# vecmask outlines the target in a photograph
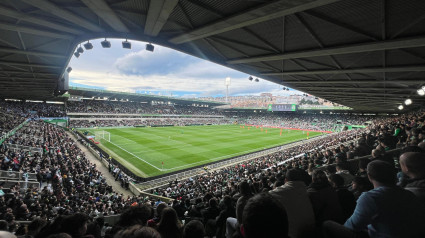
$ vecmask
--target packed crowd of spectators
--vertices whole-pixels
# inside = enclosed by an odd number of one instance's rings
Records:
[[[181,115],[214,115],[219,114],[219,112],[208,107],[200,107],[188,105],[187,106],[179,105],[175,105],[161,104],[153,105],[145,103],[133,102],[107,101],[85,100],[83,101],[69,101],[66,108],[67,112],[76,113],[97,113],[120,114],[158,114]]]
[[[275,126],[292,128],[296,128],[316,130],[320,130],[333,131],[339,125],[365,125],[366,122],[371,121],[374,117],[366,116],[353,115],[337,114],[304,114],[284,113],[279,114],[265,115],[260,115],[250,116],[244,120],[247,124],[270,126]]]
[[[23,127],[11,138],[0,146],[0,169],[4,171],[32,173],[36,173],[38,184],[28,186],[17,183],[10,187],[0,187],[1,192],[0,201],[0,220],[5,220],[9,231],[16,231],[18,227],[15,220],[24,221],[38,219],[48,221],[62,215],[69,215],[80,212],[93,217],[99,217],[108,215],[119,214],[136,202],[145,201],[145,197],[140,196],[126,197],[113,191],[111,186],[107,183],[105,178],[97,169],[95,164],[91,163],[77,145],[76,141],[66,134],[65,130],[57,126],[40,121],[31,121]],[[42,153],[32,153],[20,150],[12,150],[7,144],[28,145],[42,149]],[[114,171],[111,171],[122,184],[127,189],[130,178],[120,171],[112,167]],[[38,138],[33,140],[30,138]]]
[[[231,120],[224,118],[178,118],[166,118],[162,119],[136,119],[108,120],[98,120],[100,119],[90,121],[88,120],[70,120],[70,127],[79,128],[104,127],[109,127],[132,126],[176,126],[199,125],[214,125],[231,124]]]
[[[61,117],[66,116],[65,107],[64,109],[64,104],[43,103],[33,102],[11,101],[2,101],[0,104],[0,111],[19,116],[27,118],[50,117]]]
[[[310,143],[229,167],[209,172],[204,175],[170,183],[168,187],[153,189],[151,192],[176,199],[173,205],[178,213],[185,219],[197,219],[203,221],[207,232],[218,237],[224,237],[223,229],[230,233],[242,231],[239,226],[244,224],[244,206],[257,194],[268,194],[285,207],[289,224],[288,231],[290,237],[319,237],[323,230],[326,237],[424,237],[425,230],[422,224],[425,220],[425,114],[421,112],[397,117],[376,120],[374,124],[366,130],[355,132],[344,132]],[[356,166],[348,162],[354,158],[372,154],[371,158],[358,159]],[[401,149],[401,155],[394,158],[388,151],[397,148]],[[299,154],[302,155],[285,163],[280,163]],[[344,143],[356,138],[358,144]],[[223,219],[224,213],[227,219]]]
[[[165,187],[153,189],[151,193],[172,198],[173,202],[167,204],[140,196],[125,197],[114,192],[103,176],[87,158],[75,142],[62,128],[36,120],[30,122],[0,146],[0,170],[36,173],[40,186],[24,186],[17,184],[8,188],[0,188],[0,236],[6,235],[3,231],[10,231],[21,237],[163,237],[280,237],[371,237],[425,237],[425,160],[425,113],[417,112],[396,117],[374,118],[373,124],[366,129],[340,132],[282,151],[213,171],[206,169],[206,173],[188,179],[172,181]],[[43,153],[31,153],[9,148],[7,144],[25,145],[41,148]],[[103,222],[103,216],[121,214],[118,223],[111,227]],[[119,169],[111,165],[108,170],[125,183]],[[17,110],[6,114],[25,119],[25,114]],[[362,123],[371,118],[346,118],[353,124],[358,120]],[[28,226],[18,226],[16,220],[31,220]],[[251,122],[264,124],[266,119],[250,117]],[[352,159],[371,154],[371,158],[359,159],[353,167]],[[401,149],[401,153],[395,157],[389,151],[396,148]]]

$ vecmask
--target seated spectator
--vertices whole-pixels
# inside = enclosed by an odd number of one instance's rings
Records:
[[[367,177],[361,177],[357,176],[353,179],[351,187],[351,191],[353,194],[355,198],[356,201],[364,191],[365,192],[366,192],[373,188],[373,185],[372,185]]]
[[[343,213],[340,204],[338,196],[336,192],[331,186],[326,175],[323,171],[319,170],[314,170],[312,177],[312,182],[308,188],[307,191],[312,204],[317,226],[320,225],[327,220],[331,220],[342,223],[343,221]]]
[[[354,156],[362,157],[363,156],[369,155],[371,151],[371,149],[368,145],[367,147],[366,140],[364,138],[360,138],[358,142],[358,146],[354,149]]]
[[[350,185],[354,177],[347,169],[348,165],[347,163],[338,163],[336,166],[336,174],[340,175],[343,178],[344,182],[343,186],[347,186],[346,187]]]
[[[129,227],[124,230],[118,232],[114,237],[115,238],[161,238],[161,235],[154,229],[149,227],[145,227],[140,225],[136,225]]]
[[[357,205],[353,214],[345,223],[343,226],[332,221],[328,221],[324,223],[324,229],[325,237],[367,237],[368,234],[371,238],[380,237],[425,237],[425,207],[414,194],[396,186],[396,176],[394,167],[383,161],[378,160],[369,163],[367,170],[369,178],[374,185],[374,189],[361,195],[357,202]]]
[[[288,238],[288,219],[285,208],[277,201],[270,195],[266,193],[262,193],[256,195],[249,200],[244,209],[243,213],[241,229],[241,233],[244,238],[257,238],[261,237],[274,238]]]
[[[329,181],[331,185],[336,191],[337,192],[340,204],[343,211],[344,220],[345,220],[351,216],[355,208],[356,204],[356,200],[352,192],[348,191],[348,190],[345,186],[343,177],[338,174],[333,174],[329,176]]]
[[[217,200],[216,198],[213,198],[209,199],[209,205],[206,209],[202,210],[202,212],[203,222],[206,228],[206,231],[207,235],[214,236],[216,232],[216,226],[215,222],[216,218],[220,213],[220,209],[218,207]]]
[[[89,217],[85,214],[80,213],[76,213],[76,214],[65,217],[60,227],[59,231],[65,233],[66,233],[72,236],[72,238],[76,238],[87,237],[85,236],[87,229],[87,225]]]
[[[413,152],[408,152],[400,155],[400,165],[403,173],[409,177],[404,187],[406,190],[410,191],[416,195],[422,202],[425,206],[425,153]]]
[[[234,206],[233,207],[231,196],[227,195],[223,197],[223,200],[221,204],[223,208],[222,209],[220,213],[216,218],[216,228],[217,226],[216,237],[218,238],[222,238],[225,236],[226,226],[226,222],[227,218],[236,216],[236,212]]]
[[[156,208],[156,212],[155,217],[149,220],[148,221],[148,226],[152,227],[156,227],[157,223],[158,224],[161,219],[162,211],[166,208],[168,207],[166,203],[159,203],[157,207]]]
[[[269,192],[286,210],[288,218],[289,232],[289,236],[293,238],[302,237],[310,237],[314,231],[315,227],[315,224],[313,208],[307,193],[305,184],[303,181],[305,171],[298,169],[291,169],[286,172],[285,184]]]
[[[183,227],[177,216],[177,215],[176,211],[172,208],[167,207],[163,210],[161,219],[159,223],[158,224],[157,229],[161,235],[162,238],[182,238],[182,229]]]
[[[365,158],[364,159],[360,159],[358,165],[359,168],[356,174],[356,176],[363,177],[367,177],[367,166],[370,161],[369,159]]]
[[[140,205],[136,206],[133,206],[127,209],[121,214],[120,218],[117,223],[118,226],[123,227],[127,227],[132,226],[137,224],[145,226],[146,225],[148,220],[153,218],[153,212],[151,208],[145,205]]]
[[[205,236],[205,232],[203,224],[199,221],[197,220],[193,220],[189,222],[184,226],[183,234],[183,238],[204,238]]]

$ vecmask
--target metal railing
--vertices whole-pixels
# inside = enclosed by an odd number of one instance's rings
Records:
[[[169,198],[147,193],[139,189],[134,183],[130,182],[129,184],[129,188],[132,193],[137,196],[141,195],[149,198],[150,199],[158,200],[159,198],[161,201],[168,202],[174,200]],[[99,151],[96,150],[88,144],[86,145],[85,145],[92,154],[99,160],[100,160],[103,165],[104,166],[108,168],[109,164],[109,162],[103,157],[101,157]],[[78,137],[76,133],[72,131],[71,132],[71,133],[74,137],[74,139],[77,139]]]
[[[0,139],[0,144],[2,144],[6,139],[12,135],[14,135],[16,131],[23,127],[29,120],[28,118],[27,120],[26,120],[16,127],[7,133],[1,136]]]
[[[11,171],[0,171],[0,180],[25,180],[24,175],[26,173],[21,172]],[[36,173],[27,173],[28,175],[28,180],[31,181],[37,181]]]
[[[0,180],[0,184],[2,184],[2,187],[6,188],[10,188],[15,185],[18,184],[19,184],[21,188],[36,187],[40,187],[40,183],[35,181],[31,181],[13,180]]]
[[[10,149],[16,151],[16,150],[29,151],[32,153],[39,153],[41,154],[43,152],[42,148],[36,147],[26,146],[22,145],[14,144],[5,143],[6,146]]]

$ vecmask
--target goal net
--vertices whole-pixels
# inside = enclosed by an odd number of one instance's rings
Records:
[[[101,130],[103,131],[96,131],[95,134],[95,139],[99,141],[101,141],[101,139],[103,139],[109,142],[110,142],[110,133],[106,131]]]

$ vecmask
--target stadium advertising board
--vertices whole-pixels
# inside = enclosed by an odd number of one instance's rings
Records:
[[[269,104],[268,107],[268,111],[296,111],[297,109],[297,105],[295,104]]]

